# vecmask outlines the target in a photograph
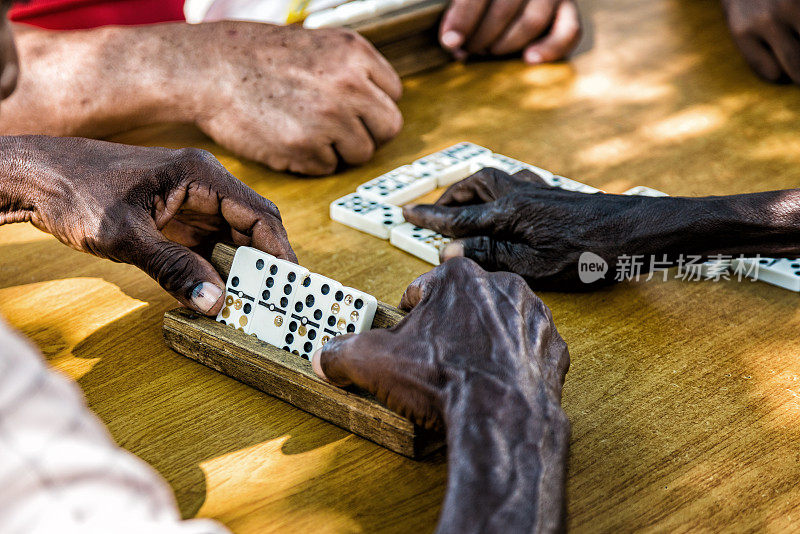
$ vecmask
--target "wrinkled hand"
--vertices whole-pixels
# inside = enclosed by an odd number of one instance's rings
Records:
[[[502,403],[493,408],[503,408],[503,397],[520,397],[533,404],[544,401],[559,403],[562,385],[569,363],[568,352],[552,321],[550,310],[531,291],[520,277],[509,273],[487,273],[471,260],[459,258],[446,262],[413,282],[402,297],[401,308],[411,312],[392,329],[376,329],[362,334],[337,337],[315,354],[312,363],[318,375],[341,387],[353,384],[372,393],[388,407],[425,428],[441,428],[448,420],[448,411],[461,395],[474,388],[486,397],[485,409],[494,401]],[[547,393],[544,397],[533,396],[534,391]]]
[[[411,311],[396,327],[334,338],[311,358],[316,374],[340,386],[354,384],[374,394],[384,405],[425,428],[446,428],[448,451],[448,482],[437,533],[522,532],[561,532],[566,460],[569,438],[569,422],[560,404],[563,381],[569,365],[569,354],[553,323],[550,311],[519,276],[508,273],[487,273],[470,260],[457,257],[412,282],[402,298],[401,307]]]
[[[509,271],[522,275],[533,288],[568,290],[584,290],[613,281],[614,267],[620,254],[643,252],[642,242],[650,238],[649,230],[655,231],[664,225],[658,221],[669,219],[670,213],[646,208],[654,203],[663,202],[650,198],[618,195],[578,193],[548,186],[534,172],[522,171],[512,177],[494,168],[487,168],[451,186],[434,205],[406,205],[403,215],[409,222],[457,238],[442,250],[442,261],[459,255],[470,258],[489,271]],[[586,250],[597,254],[609,264],[612,275],[588,285],[579,281],[578,258]]]
[[[527,63],[534,64],[562,59],[574,49],[581,37],[581,25],[577,6],[573,0],[452,0],[440,26],[440,40],[443,46],[454,53],[461,60],[469,54],[483,54],[502,55],[523,52],[523,58]]]
[[[396,136],[402,126],[402,117],[396,103],[403,91],[400,79],[388,62],[362,37],[350,31],[337,29],[306,30],[300,27],[238,22],[223,22],[200,25],[211,35],[197,34],[213,44],[212,61],[208,69],[200,69],[204,80],[198,80],[198,87],[205,87],[197,121],[200,128],[221,145],[241,155],[261,162],[274,169],[312,175],[328,174],[335,171],[339,158],[347,164],[363,164],[371,158],[376,148]]]
[[[16,138],[6,153],[16,160],[12,165],[29,175],[21,209],[0,215],[0,224],[27,220],[74,249],[139,267],[182,303],[202,313],[215,315],[223,304],[224,282],[208,261],[190,249],[209,245],[221,240],[231,240],[238,245],[253,246],[281,258],[296,261],[277,208],[231,175],[210,153],[195,149],[172,150],[161,148],[144,148],[76,138],[57,138],[32,136]]]
[[[797,34],[800,30],[800,0],[722,0],[731,32],[735,41],[747,61],[757,74],[769,81],[775,82],[791,80],[795,83],[800,83],[800,38]]]

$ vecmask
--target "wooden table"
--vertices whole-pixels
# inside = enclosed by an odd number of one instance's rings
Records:
[[[583,52],[570,63],[529,68],[515,61],[454,66],[407,80],[402,106],[406,129],[368,165],[330,178],[304,180],[271,172],[230,155],[191,128],[165,127],[130,133],[116,140],[149,145],[196,146],[212,150],[234,174],[279,205],[299,258],[305,266],[395,303],[408,283],[429,266],[379,240],[329,221],[328,204],[366,179],[460,140],[469,140],[615,193],[642,184],[676,195],[721,194],[794,187],[800,178],[799,89],[763,84],[753,76],[729,40],[717,1],[599,0],[581,3],[590,28]],[[573,358],[563,400],[573,426],[568,481],[569,528],[577,532],[634,530],[782,530],[794,527],[800,516],[800,379],[800,321],[796,294],[761,283],[632,282],[588,296],[543,293]],[[235,532],[427,532],[434,528],[444,490],[446,467],[443,454],[414,463],[166,350],[161,340],[160,316],[175,303],[138,270],[75,253],[27,225],[0,228],[0,312],[40,347],[52,364],[81,384],[91,405],[120,444],[154,465],[173,485],[183,514],[218,518]]]

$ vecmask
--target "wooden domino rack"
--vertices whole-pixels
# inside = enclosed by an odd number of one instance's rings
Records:
[[[167,312],[164,317],[163,326],[164,339],[170,348],[223,374],[280,399],[349,431],[407,457],[419,458],[443,446],[442,435],[423,430],[379,403],[376,399],[362,392],[339,388],[320,380],[314,373],[309,361],[185,308],[179,308]],[[223,278],[227,278],[236,249],[232,245],[218,244],[213,250],[211,262]],[[405,315],[399,309],[379,301],[372,328],[387,328],[396,325]]]

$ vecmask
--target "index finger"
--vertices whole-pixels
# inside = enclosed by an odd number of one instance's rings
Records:
[[[408,205],[403,208],[403,215],[405,220],[417,226],[430,229],[450,237],[461,237],[477,235],[492,235],[502,227],[505,220],[505,214],[495,202],[485,204],[461,206],[456,207],[433,205]]]
[[[367,51],[367,55],[363,56],[366,61],[362,61],[366,70],[368,78],[379,88],[389,96],[395,102],[401,98],[403,90],[402,82],[397,72],[388,60],[370,43],[364,38],[358,35],[356,37]]]
[[[472,175],[450,186],[434,204],[444,206],[461,206],[465,205],[492,202],[512,189],[517,184],[507,173],[492,167],[485,167]]]
[[[195,190],[205,197],[207,202],[215,204],[219,213],[231,230],[231,237],[237,245],[252,246],[279,258],[295,262],[297,258],[291,246],[278,209],[274,203],[260,195],[236,178],[214,158],[212,168],[221,172],[203,174],[201,179],[194,183]]]
[[[410,311],[420,303],[429,292],[430,285],[437,277],[438,268],[423,274],[413,281],[406,289],[401,299],[399,306],[401,310]]]
[[[355,385],[376,395],[376,380],[382,375],[381,371],[385,364],[380,361],[384,353],[383,347],[387,346],[387,336],[391,335],[390,331],[385,329],[377,329],[359,334],[349,334],[335,337],[313,354],[311,359],[313,372],[321,379],[340,387]]]

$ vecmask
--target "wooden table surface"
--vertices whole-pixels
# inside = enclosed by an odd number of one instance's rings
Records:
[[[589,30],[581,52],[571,63],[529,68],[515,61],[453,66],[408,80],[401,105],[407,127],[369,165],[330,178],[305,180],[268,171],[254,163],[237,159],[189,127],[157,127],[117,137],[120,142],[176,147],[195,146],[210,149],[238,177],[279,205],[302,265],[396,303],[407,284],[430,267],[382,241],[329,221],[327,205],[369,178],[458,141],[469,140],[615,193],[642,184],[676,195],[710,195],[795,187],[800,177],[799,89],[762,83],[753,76],[728,38],[718,1],[598,0],[581,2]],[[586,296],[542,292],[573,355],[563,400],[573,428],[568,471],[568,524],[573,532],[647,530],[787,530],[800,520],[800,380],[798,295],[763,283],[673,281],[629,283]],[[442,453],[418,463],[398,456],[169,351],[161,341],[160,317],[176,303],[138,270],[76,253],[25,224],[0,228],[0,313],[32,339],[53,365],[77,381],[118,442],[152,464],[173,485],[183,515],[218,518],[235,532],[429,532],[435,527],[447,468]]]

